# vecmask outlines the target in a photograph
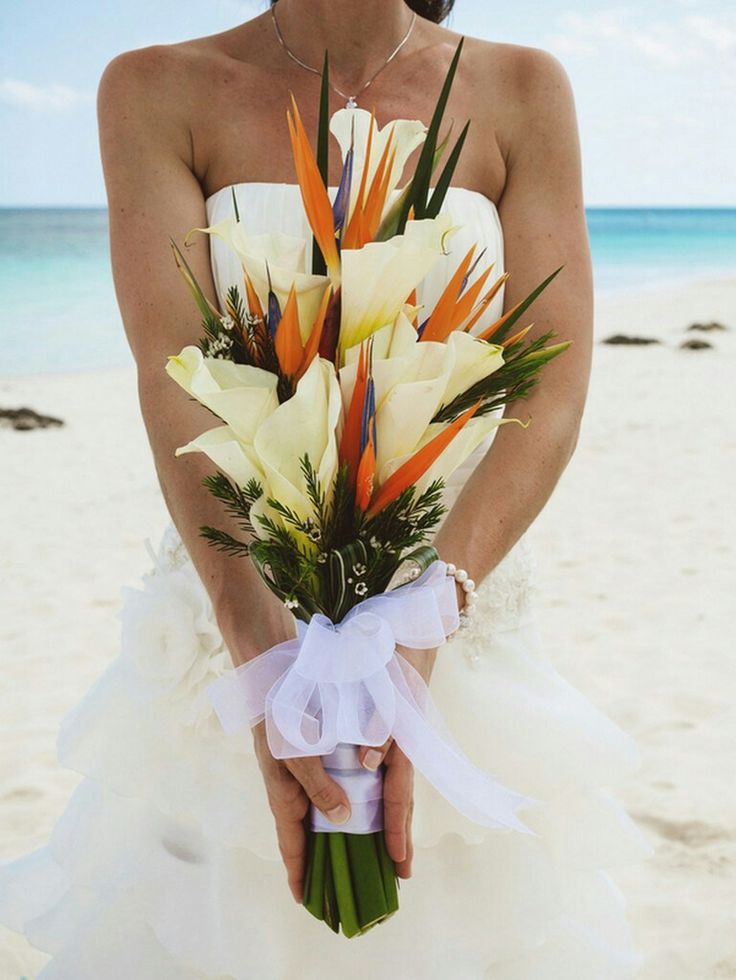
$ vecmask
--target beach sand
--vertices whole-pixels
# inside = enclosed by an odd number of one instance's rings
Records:
[[[736,449],[733,384],[736,373],[736,278],[597,304],[596,338],[619,332],[662,337],[662,344],[644,347],[596,345],[593,381],[578,449],[547,506],[529,532],[539,568],[538,616],[551,658],[558,670],[638,741],[644,762],[638,776],[616,791],[657,850],[651,860],[617,873],[645,961],[642,980],[715,980],[736,976],[736,781],[729,779],[736,754],[736,665],[726,613],[733,595]],[[156,543],[167,519],[137,406],[132,369],[74,375],[0,379],[0,407],[29,407],[65,419],[65,427],[29,432],[0,429],[2,515],[0,540],[3,598],[0,626],[0,858],[14,857],[43,844],[79,778],[56,763],[54,742],[60,721],[117,653],[121,586],[135,586],[150,564],[143,540]],[[32,977],[46,959],[12,934],[0,930],[0,978]],[[706,334],[684,332],[690,322],[717,319],[732,329]],[[714,350],[680,350],[681,340],[696,337],[712,342]]]

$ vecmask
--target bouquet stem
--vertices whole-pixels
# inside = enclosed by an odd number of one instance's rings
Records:
[[[397,881],[394,863],[388,854],[383,829],[358,832],[310,829],[303,903],[312,915],[349,938],[362,934],[394,913],[399,907]],[[331,772],[350,776],[352,780],[363,776],[373,779],[366,771],[336,764],[336,756],[345,759],[346,749],[353,758],[352,767],[359,766],[356,747],[340,745],[334,755],[325,760]],[[379,798],[375,803],[382,808],[382,802]],[[361,802],[355,809],[365,805]]]

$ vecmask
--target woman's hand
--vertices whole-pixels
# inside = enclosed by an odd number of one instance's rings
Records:
[[[350,818],[350,804],[344,791],[325,771],[321,759],[317,757],[277,760],[272,756],[266,737],[264,721],[253,729],[255,751],[263,777],[270,807],[275,819],[279,848],[287,873],[289,886],[296,902],[302,903],[306,856],[306,830],[304,822],[309,810],[310,801],[330,820],[338,826]]]
[[[362,747],[360,751],[361,762],[367,769],[375,770],[383,763],[385,767],[383,792],[384,796],[384,832],[388,852],[395,864],[398,878],[410,878],[413,853],[412,830],[413,802],[413,766],[392,738],[382,746]],[[417,671],[427,684],[429,682],[438,650],[412,650],[398,645],[397,650]]]

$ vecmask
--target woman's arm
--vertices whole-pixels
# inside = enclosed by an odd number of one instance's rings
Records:
[[[217,619],[235,665],[242,663],[295,633],[292,617],[261,581],[251,562],[223,555],[199,536],[200,525],[228,526],[221,504],[202,485],[202,478],[212,471],[211,463],[197,454],[175,459],[174,450],[212,426],[212,416],[183,392],[164,372],[167,355],[178,353],[183,346],[197,342],[202,330],[195,304],[177,270],[169,246],[170,235],[181,246],[187,230],[207,225],[205,202],[195,171],[190,131],[184,112],[195,97],[196,72],[188,55],[174,49],[154,47],[122,54],[107,65],[98,90],[98,111],[101,151],[108,197],[112,264],[117,298],[137,368],[140,403],[161,486],[169,511],[212,601]],[[310,800],[329,816],[346,819],[349,811],[334,813],[349,804],[342,789],[327,776],[319,758],[278,763],[269,754],[262,725],[255,730],[256,750],[263,774],[292,891],[300,899],[305,841],[303,822]],[[203,290],[212,300],[215,295],[206,236],[198,236],[186,256]]]
[[[192,150],[182,113],[187,81],[183,80],[180,99],[174,98],[176,58],[164,49],[145,49],[119,56],[107,68],[100,83],[98,101],[100,140],[109,207],[111,257],[116,291],[125,329],[136,363],[141,408],[163,494],[173,520],[212,599],[222,631],[235,663],[241,663],[271,644],[292,636],[291,618],[281,604],[263,585],[251,563],[223,556],[199,535],[202,524],[222,525],[226,519],[221,505],[202,485],[202,478],[213,469],[206,458],[193,454],[176,459],[173,451],[213,425],[213,417],[169,379],[164,370],[167,357],[199,339],[201,332],[200,316],[170,253],[169,235],[181,246],[188,229],[207,224],[204,196],[193,170]],[[196,236],[186,256],[207,296],[215,298],[206,236]]]
[[[518,106],[506,148],[507,179],[499,210],[505,239],[505,267],[510,274],[505,296],[505,308],[509,310],[561,264],[565,269],[532,306],[529,316],[535,321],[529,340],[553,328],[559,340],[573,340],[571,348],[544,368],[541,383],[526,400],[506,405],[505,417],[533,418],[527,430],[511,423],[498,428],[488,453],[469,478],[437,536],[436,545],[442,558],[468,570],[475,582],[481,582],[526,531],[548,500],[575,450],[588,389],[592,355],[593,296],[592,268],[583,199],[580,148],[573,94],[566,73],[555,58],[540,49],[521,49],[516,59]]]
[[[506,405],[504,416],[534,419],[527,430],[511,423],[497,429],[490,449],[468,480],[433,542],[443,559],[467,570],[479,584],[516,543],[545,505],[575,449],[588,388],[592,353],[593,289],[591,263],[582,194],[580,149],[573,95],[564,69],[552,56],[538,49],[520,49],[515,62],[517,98],[511,100],[515,121],[508,134],[506,184],[499,210],[505,237],[505,267],[511,274],[505,291],[505,309],[510,309],[560,265],[566,268],[530,309],[535,322],[530,339],[554,328],[560,340],[573,340],[571,348],[544,368],[542,382],[526,400]],[[387,844],[402,877],[411,875],[412,767],[397,745],[390,740],[371,761],[386,761],[385,787]],[[402,650],[402,654],[429,681],[437,651]],[[364,765],[369,748],[360,750]],[[464,603],[464,593],[458,588],[459,603]]]

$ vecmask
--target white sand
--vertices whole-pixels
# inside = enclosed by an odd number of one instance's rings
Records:
[[[594,374],[581,444],[553,496],[530,532],[540,570],[540,621],[551,654],[558,669],[639,741],[643,756],[642,772],[619,794],[658,850],[653,859],[618,875],[646,961],[642,980],[700,980],[736,977],[736,708],[736,660],[726,619],[728,574],[734,571],[736,432],[732,379],[736,376],[736,278],[599,305],[596,335],[624,332],[663,337],[664,344],[650,347],[596,346]],[[64,428],[30,432],[0,430],[2,616],[0,620],[0,858],[14,857],[43,843],[79,778],[56,764],[55,739],[59,722],[117,652],[120,586],[135,585],[149,564],[143,539],[156,541],[166,519],[138,410],[132,369],[91,374],[0,379],[0,407],[29,406],[66,419]],[[11,934],[0,933],[0,978],[32,977],[45,959]],[[690,321],[718,319],[732,327],[728,333],[686,335],[711,340],[714,351],[678,350]]]

